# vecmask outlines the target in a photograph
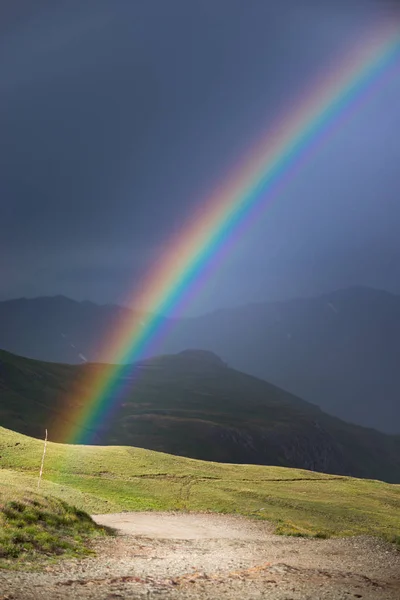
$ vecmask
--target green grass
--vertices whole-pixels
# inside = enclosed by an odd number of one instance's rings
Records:
[[[206,511],[241,514],[268,520],[276,524],[276,533],[323,537],[368,534],[395,541],[400,539],[400,486],[377,481],[322,474],[304,470],[280,467],[222,464],[189,459],[137,448],[124,447],[74,446],[48,443],[44,472],[41,489],[47,498],[58,498],[92,514],[120,511],[163,510]],[[35,491],[43,446],[40,441],[0,428],[0,490],[15,488]]]
[[[56,496],[50,496],[33,492],[29,487],[24,485],[24,480],[1,477],[0,492],[0,566],[4,567],[17,564],[26,563],[41,557],[68,556],[84,556],[91,552],[87,544],[90,537],[107,534],[107,530],[96,525],[89,515],[82,510],[70,505]]]

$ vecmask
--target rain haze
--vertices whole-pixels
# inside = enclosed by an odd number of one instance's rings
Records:
[[[194,209],[199,208],[248,156],[252,148],[282,114],[289,114],[328,70],[333,70],[386,19],[399,19],[398,3],[372,1],[226,0],[126,1],[84,0],[53,3],[43,0],[39,3],[2,1],[0,12],[0,189],[2,204],[0,227],[1,268],[0,299],[62,294],[78,300],[88,299],[100,303],[134,303],[134,291],[148,271],[161,259],[170,240],[180,235]],[[399,182],[400,66],[373,84],[372,91],[343,126],[339,126],[265,211],[255,225],[236,241],[229,254],[188,308],[189,314],[200,314],[221,307],[314,294],[352,285],[366,285],[400,293]]]

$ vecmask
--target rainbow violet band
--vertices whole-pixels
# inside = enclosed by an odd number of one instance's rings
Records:
[[[232,173],[230,179],[220,186],[216,193],[206,200],[199,211],[185,227],[184,232],[172,241],[169,247],[149,274],[140,291],[135,289],[129,303],[147,307],[147,317],[141,320],[135,319],[131,325],[113,331],[105,342],[105,363],[101,368],[89,368],[85,385],[72,392],[71,402],[66,401],[65,412],[60,428],[63,432],[63,439],[71,443],[90,442],[91,437],[109,418],[126,386],[127,364],[135,362],[152,349],[163,333],[164,316],[174,310],[190,296],[210,269],[215,267],[232,244],[259,212],[265,210],[282,187],[306,160],[311,150],[325,140],[329,132],[339,126],[342,120],[356,109],[359,102],[375,91],[387,73],[398,67],[400,59],[400,30],[399,23],[384,24],[370,39],[363,39],[361,46],[314,85],[303,100],[297,101],[296,108],[278,119],[273,130],[269,129],[255,148]]]

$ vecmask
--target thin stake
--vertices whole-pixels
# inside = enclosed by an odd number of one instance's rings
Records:
[[[48,433],[46,428],[45,433],[44,447],[43,452],[41,466],[39,475],[38,484],[38,489],[39,489],[41,481],[43,470],[44,463],[46,451],[47,443],[47,437]]]

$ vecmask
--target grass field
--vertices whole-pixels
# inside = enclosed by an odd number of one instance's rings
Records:
[[[121,447],[76,446],[48,443],[41,493],[48,498],[58,498],[90,513],[101,513],[128,510],[180,510],[236,513],[269,520],[276,524],[276,533],[323,537],[368,534],[379,536],[396,542],[400,542],[400,486],[371,480],[363,480],[280,467],[222,464],[193,460],[137,448]],[[40,441],[0,428],[0,493],[21,495],[21,490],[36,490],[43,445]]]

